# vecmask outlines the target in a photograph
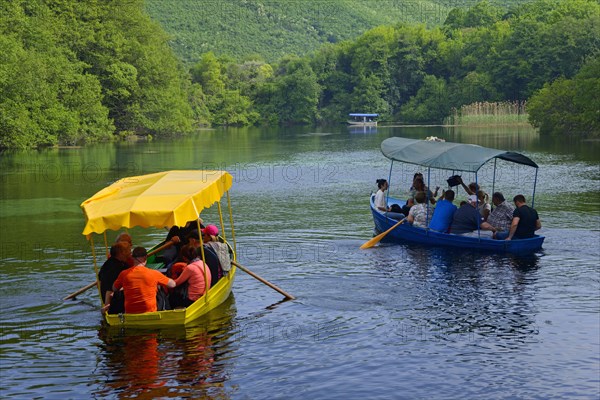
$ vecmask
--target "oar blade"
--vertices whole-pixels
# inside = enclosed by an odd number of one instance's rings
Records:
[[[386,236],[387,232],[384,232],[374,237],[360,246],[360,249],[365,249],[370,248],[374,246],[385,236]]]
[[[404,218],[390,228],[384,232],[376,236],[365,243],[359,248],[362,249],[366,249],[372,247],[380,241],[390,232],[395,228],[400,225],[406,221],[406,218]]]

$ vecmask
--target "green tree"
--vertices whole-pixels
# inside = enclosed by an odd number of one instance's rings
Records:
[[[407,103],[403,105],[400,111],[400,116],[404,122],[415,123],[433,123],[440,124],[449,113],[450,109],[450,104],[446,82],[443,78],[437,78],[431,75],[427,75],[424,79],[423,84],[415,96],[410,99]]]
[[[537,91],[528,102],[529,119],[533,126],[538,127],[542,134],[593,136],[600,136],[600,56],[596,56],[588,61],[576,76],[572,79],[560,78]]]

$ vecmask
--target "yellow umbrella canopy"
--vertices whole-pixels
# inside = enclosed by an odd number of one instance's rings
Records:
[[[101,233],[108,229],[115,230],[137,226],[144,227],[158,227],[183,226],[189,221],[197,219],[202,210],[209,207],[221,198],[224,193],[228,191],[232,184],[232,176],[225,171],[188,170],[168,171],[138,176],[124,178],[101,190],[80,205],[86,217],[86,224],[82,234]]]

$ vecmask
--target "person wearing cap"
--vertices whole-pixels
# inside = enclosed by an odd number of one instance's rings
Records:
[[[450,233],[468,236],[479,236],[491,238],[496,229],[488,223],[484,221],[481,215],[477,209],[477,196],[473,194],[468,197],[467,202],[460,207],[454,214],[450,229]]]
[[[224,275],[231,269],[231,260],[229,252],[229,248],[227,244],[223,243],[218,239],[219,231],[216,225],[208,225],[203,231],[203,240],[205,244],[205,248],[217,255],[219,263],[218,273],[215,277],[213,273],[213,285]]]
[[[146,267],[147,255],[147,250],[143,247],[136,247],[133,251],[134,266],[122,271],[113,285],[113,293],[123,288],[125,299],[125,313],[137,314],[157,311],[157,302],[156,300],[158,284],[171,288],[175,288],[175,282],[157,270],[153,270]],[[110,302],[104,307],[110,306]]]

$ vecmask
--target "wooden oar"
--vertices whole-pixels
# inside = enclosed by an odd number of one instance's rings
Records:
[[[71,299],[95,286],[98,282],[93,282],[78,290],[70,294],[64,298],[63,297],[63,301],[65,301]],[[153,250],[148,253],[148,256],[150,256],[157,253],[174,244],[174,242],[173,241],[169,241],[164,244],[158,248]]]
[[[373,247],[375,245],[384,238],[387,234],[400,225],[406,221],[406,217],[400,221],[384,232],[374,237],[365,243],[359,248],[361,249],[365,249]]]
[[[243,271],[250,275],[261,282],[275,290],[286,297],[289,300],[293,300],[296,298],[295,297],[288,293],[284,291],[280,288],[264,279],[253,272],[244,267],[235,261],[232,260],[231,263],[239,268]]]

